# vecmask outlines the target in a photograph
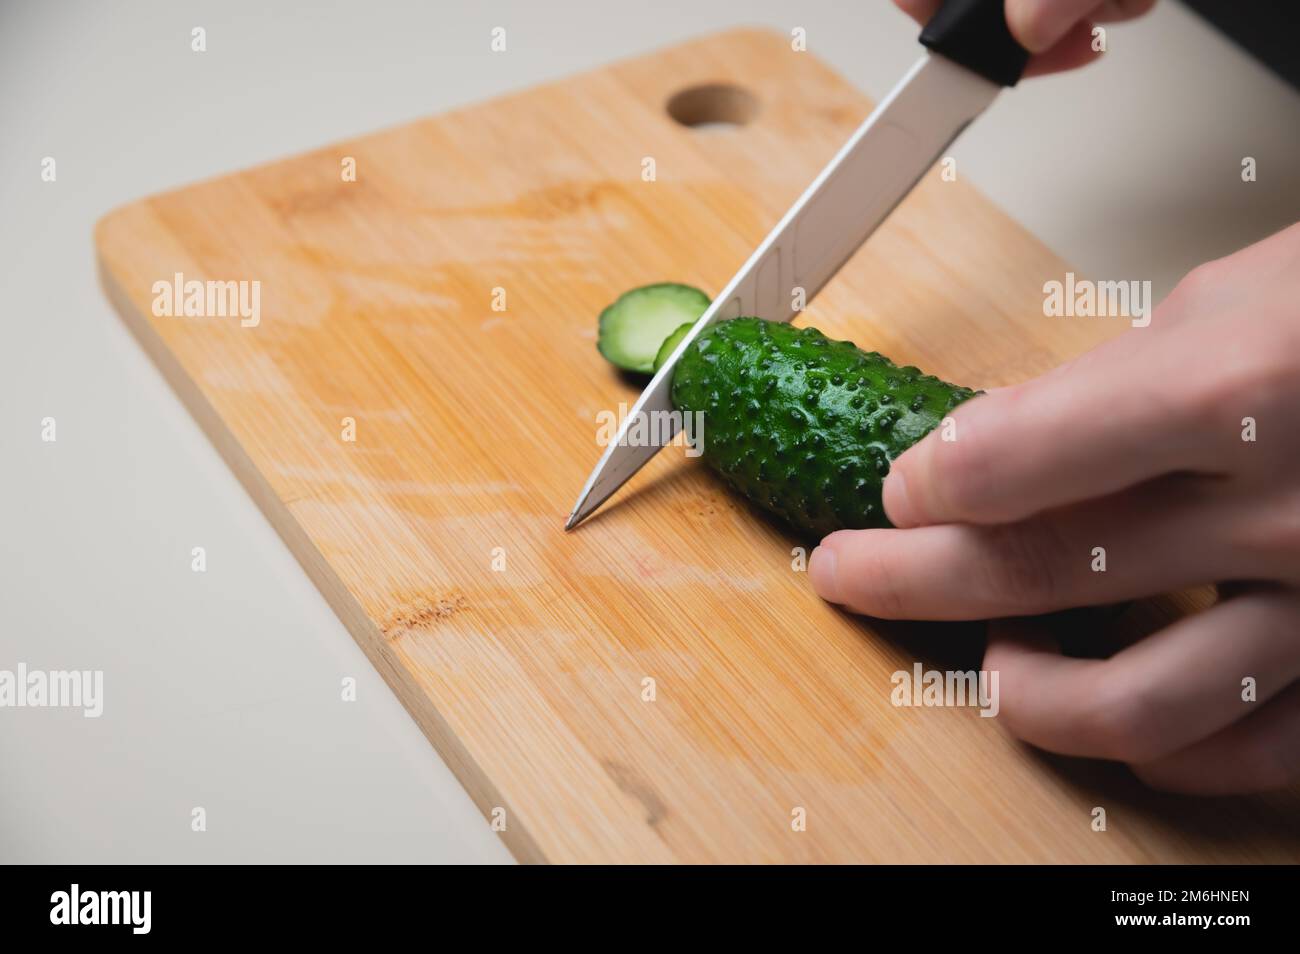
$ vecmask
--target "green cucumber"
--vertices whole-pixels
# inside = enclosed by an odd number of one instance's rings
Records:
[[[671,333],[663,342],[653,362],[653,372],[657,373],[670,357],[678,345],[694,326],[694,321],[682,324]]]
[[[655,360],[666,337],[685,323],[693,324],[710,305],[711,299],[696,287],[675,283],[659,283],[636,288],[624,294],[600,313],[597,346],[601,354],[614,365],[629,371],[653,373]]]
[[[702,458],[736,489],[799,530],[818,537],[840,529],[890,526],[881,503],[881,488],[892,461],[942,422],[955,407],[978,393],[923,374],[915,367],[898,367],[880,354],[863,352],[848,341],[833,341],[814,328],[798,328],[749,316],[717,323],[692,342],[675,368],[671,391],[673,406],[683,412],[703,412]]]

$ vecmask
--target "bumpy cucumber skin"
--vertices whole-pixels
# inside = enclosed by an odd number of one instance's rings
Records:
[[[630,289],[602,311],[598,320],[597,348],[604,358],[617,367],[633,372],[652,373],[656,356],[663,340],[683,322],[697,320],[711,304],[711,300],[701,289],[681,283],[663,282]],[[645,351],[635,353],[628,349],[628,338],[645,338]],[[644,325],[648,318],[664,322],[657,331]]]
[[[677,410],[703,412],[703,458],[742,494],[803,532],[818,537],[837,530],[891,526],[881,504],[881,487],[893,460],[940,423],[952,409],[979,392],[944,382],[913,367],[899,367],[879,354],[862,351],[849,342],[831,340],[817,330],[746,317],[718,323],[692,343],[675,369],[671,397]]]

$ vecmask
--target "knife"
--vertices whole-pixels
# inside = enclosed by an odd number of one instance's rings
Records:
[[[588,479],[564,527],[572,530],[612,495],[677,434],[682,422],[672,412],[670,390],[675,366],[692,342],[717,321],[747,315],[785,323],[794,318],[797,289],[803,289],[802,303],[806,305],[873,232],[972,120],[984,111],[1004,86],[1015,86],[1030,55],[1013,38],[1005,21],[1004,0],[947,0],[921,31],[920,40],[927,50],[853,134],[786,213],[694,325],[631,408]],[[668,423],[648,430],[663,442],[626,440],[629,430],[641,416]]]

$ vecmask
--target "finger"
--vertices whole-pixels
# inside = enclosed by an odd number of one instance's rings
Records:
[[[1296,683],[1242,720],[1200,742],[1161,758],[1132,766],[1136,774],[1148,785],[1161,790],[1200,795],[1223,795],[1259,792],[1286,787],[1300,780],[1300,683]]]
[[[942,0],[894,0],[896,6],[919,24],[923,26],[931,19],[941,6]]]
[[[1025,71],[1025,77],[1049,74],[1079,68],[1099,58],[1102,52],[1094,48],[1093,24],[1125,21],[1144,15],[1154,6],[1156,0],[1112,0],[1093,6],[1086,14],[1087,19],[1077,20],[1055,43],[1030,58]]]
[[[1175,475],[1113,496],[1001,526],[943,525],[904,529],[842,531],[828,536],[814,552],[809,567],[810,580],[820,596],[860,614],[892,619],[963,620],[1027,615],[1126,600],[1234,576],[1253,577],[1271,573],[1276,556],[1270,548],[1256,548],[1237,531],[1243,522],[1241,512],[1255,504],[1225,493],[1210,479]]]
[[[1101,50],[1093,48],[1092,23],[1115,23],[1142,16],[1156,4],[1156,0],[1109,0],[1109,3],[1092,4],[1085,15],[1087,19],[1077,19],[1058,40],[1031,57],[1024,71],[1027,78],[1077,69],[1100,57]],[[1041,0],[1031,0],[1038,5],[1050,5]]]
[[[1006,19],[1012,34],[1024,48],[1035,54],[1042,53],[1053,47],[1083,20],[1103,4],[1098,0],[1006,0]]]
[[[1096,22],[1117,22],[1138,17],[1149,11],[1157,0],[1108,0],[1104,2],[1093,1],[1090,8],[1085,15]],[[942,0],[894,0],[895,5],[914,20],[923,25],[931,19],[942,4]],[[1008,1],[1008,9],[1012,6],[1011,0]],[[1041,5],[1044,0],[1036,0]]]
[[[1240,597],[1180,620],[1104,661],[1065,658],[1021,620],[993,626],[983,668],[999,673],[999,718],[1014,735],[1038,747],[1067,755],[1110,759],[1147,766],[1211,736],[1250,715],[1300,677],[1300,657],[1293,636],[1300,613],[1300,597],[1293,590],[1276,590]],[[1255,679],[1256,702],[1243,700],[1243,679]]]
[[[1024,75],[1030,77],[1066,71],[1084,66],[1101,56],[1101,52],[1093,49],[1092,25],[1086,20],[1075,25],[1057,42],[1047,50],[1031,57],[1027,64]]]
[[[1209,384],[1189,379],[1186,372],[1196,340],[1188,336],[1150,335],[1136,330],[1105,343],[1059,369],[1020,385],[998,389],[963,403],[951,413],[951,426],[938,427],[894,461],[883,488],[883,504],[890,519],[898,528],[939,523],[1008,523],[1047,509],[1112,493],[1153,477],[1179,470],[1215,471],[1219,442],[1209,440],[1196,416],[1200,405],[1192,397]]]
[[[1079,23],[1049,49],[1030,58],[1024,76],[1042,75],[1072,69],[1085,64],[1101,55],[1092,49],[1092,41],[1089,24]],[[941,5],[941,0],[894,0],[896,6],[922,26],[929,22]]]
[[[1147,13],[1155,6],[1156,0],[1107,0],[1089,14],[1090,19],[1096,22],[1121,22],[1141,17]]]
[[[1213,320],[1232,310],[1268,308],[1280,289],[1294,297],[1300,280],[1300,223],[1296,223],[1252,245],[1215,260],[1204,263],[1185,275],[1166,299],[1166,303],[1176,303],[1176,308],[1167,310],[1177,314],[1180,321]]]

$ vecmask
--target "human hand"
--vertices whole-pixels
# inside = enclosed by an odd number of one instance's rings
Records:
[[[1049,645],[993,635],[984,666],[1001,673],[1001,720],[1020,738],[1054,752],[1124,761],[1154,787],[1209,794],[1276,788],[1300,778],[1300,373],[1300,229],[1299,225],[1191,272],[1153,313],[1148,327],[1133,329],[1041,377],[972,399],[954,410],[955,441],[935,431],[896,459],[883,487],[883,506],[897,529],[845,531],[828,536],[810,558],[809,575],[819,595],[859,613],[887,618],[972,619],[1017,616],[1132,599],[1202,583],[1233,583],[1214,607],[1181,620],[1104,660],[1065,659]],[[1243,701],[1243,679],[1256,679],[1258,701]],[[1104,547],[1105,572],[1095,572],[1095,547]]]
[[[1006,18],[1013,36],[1032,56],[1025,70],[1024,76],[1040,75],[1072,69],[1089,63],[1099,55],[1093,48],[1091,32],[1095,23],[1123,21],[1141,16],[1154,6],[1155,0],[1006,0]],[[942,0],[894,0],[896,5],[923,26],[941,6]]]

